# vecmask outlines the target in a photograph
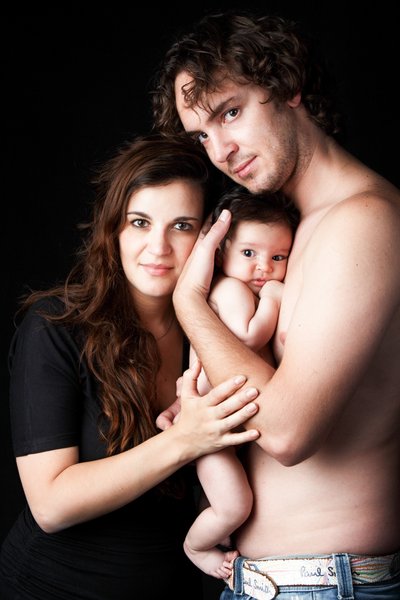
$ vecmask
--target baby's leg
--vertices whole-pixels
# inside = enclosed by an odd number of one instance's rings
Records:
[[[227,538],[248,518],[252,507],[252,493],[243,466],[237,457],[234,448],[229,448],[222,451],[202,457],[197,462],[197,470],[200,482],[210,505],[200,513],[188,532],[184,544],[185,551],[192,562],[206,573],[218,578],[230,577],[231,563],[238,553],[232,550],[225,552],[217,546],[226,543]]]

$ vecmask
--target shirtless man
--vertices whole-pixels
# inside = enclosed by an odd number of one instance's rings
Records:
[[[399,555],[400,541],[400,191],[345,150],[335,141],[336,121],[329,114],[329,104],[321,92],[310,55],[294,24],[275,17],[255,17],[226,14],[205,17],[189,36],[183,36],[167,53],[153,97],[155,126],[166,135],[184,131],[203,146],[214,166],[253,192],[283,190],[300,210],[301,219],[290,256],[274,346],[278,368],[272,368],[228,331],[206,302],[216,250],[229,225],[229,214],[225,212],[195,248],[177,285],[174,301],[178,317],[196,351],[213,386],[242,371],[259,391],[260,412],[245,425],[259,429],[261,437],[249,446],[246,467],[255,498],[252,514],[236,534],[236,544],[241,556],[235,560],[233,573],[220,599],[243,599],[242,593],[260,600],[305,598],[332,599],[398,599],[400,595]]]

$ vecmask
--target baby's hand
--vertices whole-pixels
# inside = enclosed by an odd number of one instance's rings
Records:
[[[275,280],[268,280],[261,288],[258,294],[260,299],[269,297],[273,300],[280,302],[281,301],[284,284],[282,282]]]

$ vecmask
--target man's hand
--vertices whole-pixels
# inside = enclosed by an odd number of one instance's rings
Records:
[[[176,310],[182,314],[187,306],[188,299],[193,300],[197,298],[207,300],[213,275],[215,255],[217,249],[221,241],[226,234],[228,230],[231,218],[231,213],[227,210],[223,210],[219,218],[204,236],[200,235],[182,272],[177,283],[173,296],[173,300]]]

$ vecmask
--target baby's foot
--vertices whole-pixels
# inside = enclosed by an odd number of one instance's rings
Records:
[[[216,547],[206,550],[195,550],[189,547],[185,541],[184,545],[184,549],[187,555],[193,563],[205,573],[219,579],[225,579],[229,577],[232,571],[234,559],[238,556],[239,552],[235,550],[231,550],[224,552]]]

